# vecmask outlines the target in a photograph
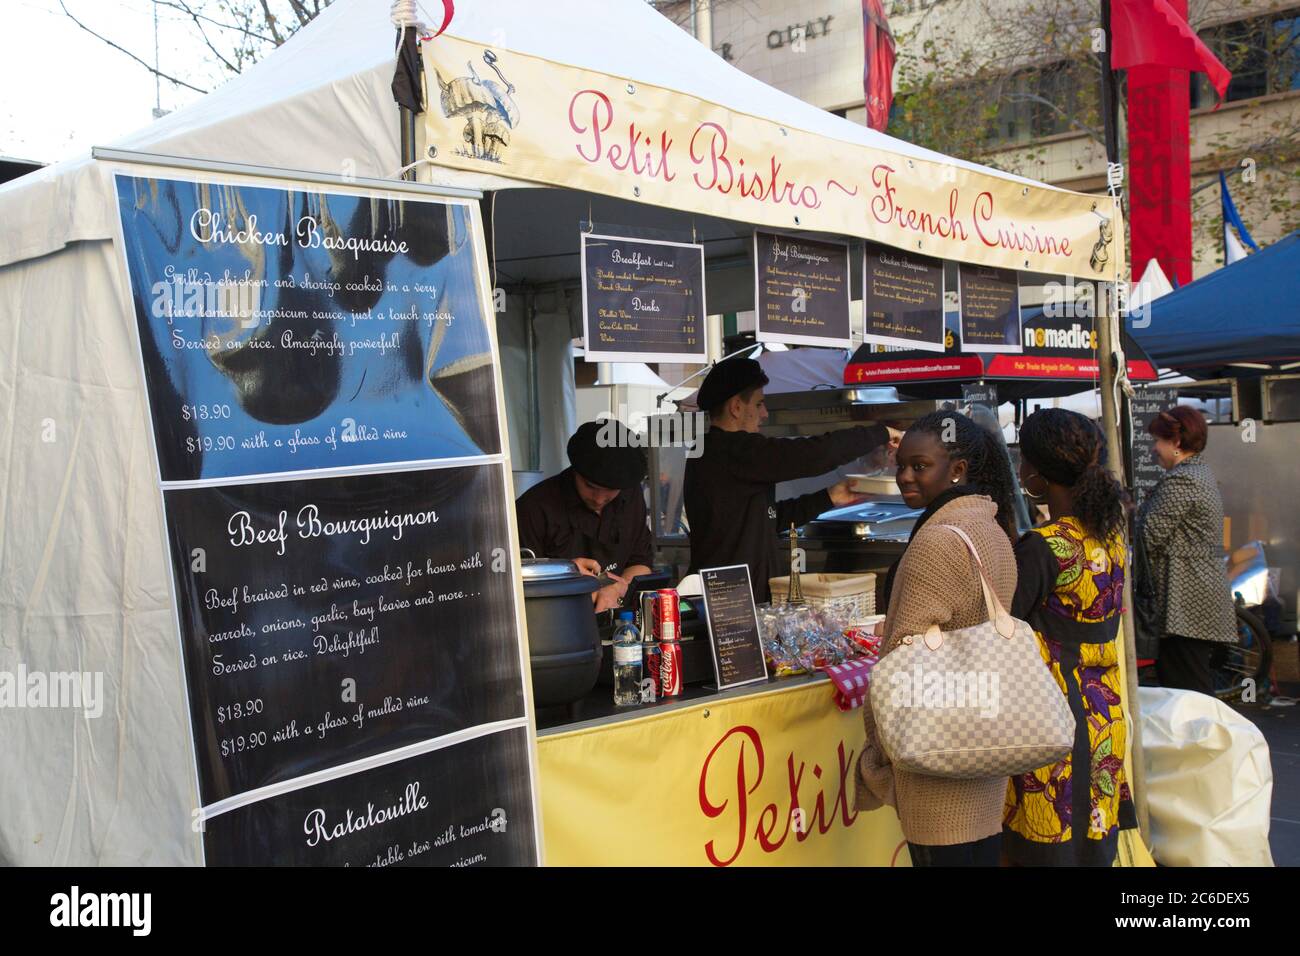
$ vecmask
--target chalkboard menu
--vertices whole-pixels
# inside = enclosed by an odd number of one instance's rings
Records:
[[[521,632],[495,349],[481,283],[481,228],[470,204],[397,194],[116,175],[122,246],[139,336],[167,533],[200,798],[205,860],[214,864],[459,865],[537,862],[539,855]]]
[[[583,233],[581,247],[585,344],[585,359],[590,362],[676,362],[699,363],[706,361],[705,322],[704,252],[702,245]]]
[[[1136,504],[1140,504],[1165,474],[1156,457],[1154,448],[1155,438],[1148,433],[1148,426],[1160,413],[1177,405],[1178,393],[1176,389],[1168,387],[1145,387],[1137,390],[1130,404],[1132,424],[1132,459],[1133,479],[1132,484]]]
[[[944,293],[943,260],[913,254],[889,247],[867,244],[864,253],[864,342],[938,352],[945,350],[943,305]]]
[[[958,267],[961,349],[970,353],[1019,353],[1023,351],[1021,331],[1018,275],[1012,270],[962,263]]]
[[[756,336],[759,341],[839,347],[851,345],[850,328],[849,249],[847,243],[819,241],[756,230],[754,235],[755,261]]]
[[[760,638],[748,564],[700,570],[718,690],[766,680],[768,676]]]

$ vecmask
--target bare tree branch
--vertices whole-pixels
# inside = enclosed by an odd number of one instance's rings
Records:
[[[206,15],[199,13],[183,0],[179,2],[171,2],[171,0],[154,0],[158,5],[176,10],[196,19],[205,21],[223,29],[238,32],[252,38],[268,43],[276,43],[273,38],[250,29],[247,24],[224,23]]]
[[[67,8],[63,0],[59,0],[60,5],[66,15],[81,29],[134,60],[152,73],[177,85],[185,87],[199,93],[205,93],[210,92],[162,71],[128,50],[88,27],[74,16]]]
[[[195,24],[204,43],[223,65],[232,72],[238,74],[241,70],[234,64],[211,42],[200,17],[182,0],[177,4],[167,4],[174,8],[182,11],[189,15]]]
[[[269,7],[268,0],[260,0],[260,4],[264,13],[265,19],[277,46],[284,43],[284,38],[279,31],[277,19],[271,11]]]

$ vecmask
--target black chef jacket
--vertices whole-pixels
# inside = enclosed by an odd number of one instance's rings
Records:
[[[881,424],[833,431],[820,436],[777,438],[746,432],[730,432],[711,427],[702,440],[702,455],[687,459],[684,486],[684,504],[689,523],[691,570],[748,563],[756,601],[768,600],[770,577],[789,574],[789,566],[778,555],[778,533],[793,524],[801,525],[833,507],[827,490],[777,502],[775,483],[822,475],[861,457],[889,441],[888,429]]]
[[[581,499],[576,489],[573,468],[568,469],[537,484],[518,499],[516,505],[521,546],[530,549],[539,557],[567,558],[587,557],[599,562],[603,571],[622,573],[625,568],[634,565],[653,566],[653,547],[643,494],[640,488],[623,491],[597,515]]]

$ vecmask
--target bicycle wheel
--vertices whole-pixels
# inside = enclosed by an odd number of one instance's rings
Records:
[[[1272,657],[1272,642],[1267,630],[1256,615],[1242,607],[1235,607],[1238,637],[1237,644],[1220,644],[1210,658],[1216,696],[1226,701],[1240,701],[1248,685],[1246,681],[1253,681],[1256,700],[1265,696],[1269,688]]]

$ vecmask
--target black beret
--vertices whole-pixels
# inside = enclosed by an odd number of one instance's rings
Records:
[[[769,380],[758,361],[742,357],[735,357],[718,362],[708,374],[698,392],[698,406],[701,410],[708,411],[718,407],[735,395],[752,388],[768,385]]]
[[[647,475],[646,457],[640,446],[644,442],[616,419],[608,418],[600,421],[585,423],[572,435],[567,444],[567,451],[571,466],[585,479],[604,488],[624,490],[638,487]]]

